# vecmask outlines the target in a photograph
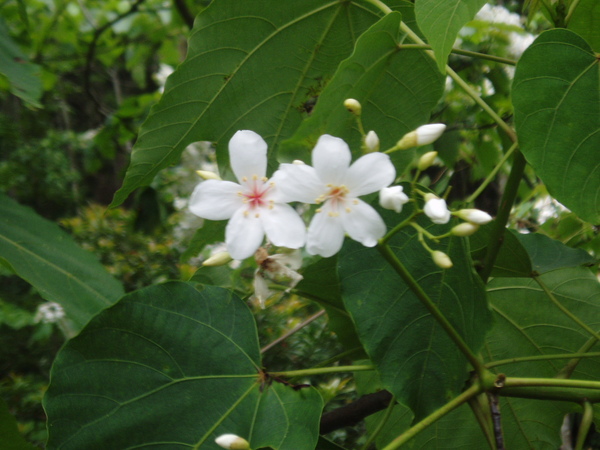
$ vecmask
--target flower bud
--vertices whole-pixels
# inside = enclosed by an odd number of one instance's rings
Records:
[[[398,213],[402,212],[403,205],[407,203],[409,200],[408,196],[403,192],[403,186],[393,186],[391,187],[386,187],[380,190],[379,195],[379,203],[382,207],[386,209],[393,210]]]
[[[434,162],[439,152],[433,151],[425,153],[421,156],[418,162],[417,167],[419,171],[423,171],[429,168]]]
[[[454,214],[464,220],[471,223],[481,225],[489,223],[493,218],[487,213],[483,211],[476,209],[461,209]]]
[[[435,264],[439,267],[443,269],[448,269],[450,268],[454,265],[448,255],[443,252],[439,251],[433,251],[431,254],[433,260]]]
[[[395,145],[400,149],[406,149],[418,146],[426,145],[432,143],[439,138],[447,126],[443,124],[428,124],[419,127],[403,136],[403,138]]]
[[[233,450],[250,450],[250,444],[244,439],[236,435],[232,434],[223,434],[215,439],[216,443],[223,448]]]
[[[217,180],[221,180],[221,179],[218,174],[209,171],[197,170],[196,172],[199,176],[205,180],[211,180],[209,179]]]
[[[460,236],[462,237],[469,236],[475,233],[479,229],[479,225],[468,222],[464,222],[452,228],[451,233],[456,236]]]
[[[297,165],[305,165],[305,163],[301,160],[293,160],[292,164]]]
[[[433,223],[438,224],[445,224],[449,222],[451,214],[447,207],[445,200],[436,197],[432,194],[426,194],[425,198],[426,202],[423,210],[426,215],[431,219]]]
[[[380,143],[379,139],[376,133],[372,130],[370,131],[369,131],[365,137],[365,145],[369,152],[375,152],[379,151]]]
[[[226,264],[232,261],[232,258],[228,252],[222,251],[224,252],[218,252],[212,255],[201,264],[204,266],[221,266]]]
[[[348,111],[358,116],[360,116],[362,109],[362,107],[359,101],[355,99],[349,98],[344,101],[344,105]]]

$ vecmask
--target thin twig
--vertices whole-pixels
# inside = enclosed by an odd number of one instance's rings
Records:
[[[314,314],[304,321],[290,330],[261,349],[261,353],[264,353],[270,349],[286,339],[326,313],[324,309]]]

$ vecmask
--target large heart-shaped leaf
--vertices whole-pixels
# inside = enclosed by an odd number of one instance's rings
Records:
[[[168,79],[163,96],[143,125],[133,151],[131,161],[123,186],[115,196],[113,204],[119,204],[137,187],[149,184],[158,171],[177,161],[185,146],[198,140],[210,140],[217,144],[220,171],[226,170],[228,159],[226,144],[236,130],[251,129],[262,135],[270,146],[270,161],[275,161],[273,151],[281,140],[290,136],[306,114],[307,108],[331,77],[340,61],[350,55],[357,37],[380,17],[381,12],[364,2],[308,0],[289,2],[266,0],[255,2],[232,0],[215,0],[197,18],[190,37],[187,58]]]
[[[253,448],[270,447],[277,449],[313,449],[317,442],[322,400],[314,388],[293,389],[262,374],[256,326],[249,309],[237,296],[221,288],[209,286],[200,292],[192,284],[172,282],[135,292],[126,296],[115,306],[95,317],[82,332],[61,350],[53,366],[50,385],[44,402],[48,417],[49,448],[95,449],[145,447],[218,449],[214,439],[221,434],[232,433],[247,439]]]
[[[360,154],[361,136],[355,125],[355,119],[342,104],[346,98],[358,99],[362,105],[362,119],[366,130],[372,129],[377,132],[383,149],[391,147],[406,133],[428,121],[432,110],[443,92],[444,79],[435,66],[434,62],[423,51],[401,50],[399,46],[406,36],[400,30],[401,14],[396,12],[389,14],[374,25],[358,39],[354,53],[342,63],[332,79],[322,93],[310,117],[305,120],[292,138],[284,142],[280,153],[281,159],[290,161],[294,159],[307,160],[319,136],[326,133],[341,137],[348,142],[356,154]],[[395,154],[403,159],[397,162],[402,166],[407,164],[413,157],[412,151]],[[401,9],[408,14],[412,13],[412,8],[406,7]]]
[[[569,30],[557,29],[542,33],[525,52],[517,65],[513,87],[513,101],[515,112],[515,123],[521,149],[528,162],[532,165],[553,196],[583,219],[595,224],[600,223],[600,159],[597,154],[600,147],[600,60],[585,40]]]
[[[484,0],[416,0],[415,5],[415,11],[417,22],[420,28],[425,35],[434,52],[439,69],[445,73],[445,67],[447,59],[460,29],[469,21],[473,19],[479,10],[487,2]]]
[[[115,303],[124,293],[122,285],[108,273],[93,255],[79,247],[68,234],[63,231],[54,223],[42,218],[29,208],[20,205],[8,197],[0,194],[0,260],[5,260],[14,272],[35,287],[45,299],[62,304],[75,332],[80,330],[90,318],[101,310]]]
[[[446,333],[395,271],[375,249],[367,248],[349,241],[342,250],[339,271],[344,302],[355,323],[361,342],[380,373],[383,385],[420,418],[436,409],[461,391],[468,376],[466,358],[457,348]],[[429,254],[421,245],[413,228],[409,226],[393,237],[388,245],[473,351],[477,352],[484,341],[484,335],[491,326],[491,315],[481,280],[473,270],[465,238],[448,238],[435,246],[449,255],[455,265],[451,269],[442,270],[433,263]],[[443,234],[451,225],[432,225],[428,219],[422,217],[419,224],[435,234]],[[382,216],[389,226],[399,222],[405,216],[386,211]]]

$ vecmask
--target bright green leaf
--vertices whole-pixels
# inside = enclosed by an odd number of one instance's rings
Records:
[[[5,76],[8,80],[10,84],[10,92],[20,98],[25,102],[37,108],[43,107],[39,101],[42,94],[42,86],[39,66],[27,61],[27,56],[20,50],[18,46],[12,39],[4,22],[0,17],[0,74]]]
[[[525,52],[517,65],[513,87],[513,102],[515,110],[515,123],[521,149],[528,162],[532,165],[553,196],[583,219],[594,224],[600,223],[600,159],[597,152],[600,147],[600,61],[584,40],[569,30],[557,29],[542,33]]]
[[[55,224],[40,217],[29,208],[20,205],[8,197],[0,194],[0,259],[4,259],[18,275],[35,287],[46,300],[61,303],[76,332],[81,329],[93,315],[116,302],[124,293],[122,285],[110,275],[91,253],[86,252],[77,245],[68,234],[63,231]]]
[[[261,365],[256,326],[251,313],[243,301],[227,290],[209,286],[198,292],[190,283],[172,282],[137,291],[124,297],[118,304],[96,316],[78,336],[67,343],[58,355],[52,370],[51,383],[44,401],[49,423],[49,448],[77,449],[150,447],[219,449],[213,440],[221,434],[232,433],[247,439],[253,448],[270,447],[277,449],[315,449],[323,400],[314,388],[295,389],[271,379],[261,379]]]
[[[224,242],[225,239],[224,234],[226,223],[225,221],[205,221],[202,227],[197,230],[188,245],[188,247],[181,257],[181,261],[187,261],[191,258],[196,256],[203,250],[206,245],[213,244],[219,242]]]
[[[267,0],[259,3],[231,0],[216,0],[197,17],[190,37],[187,58],[168,79],[163,96],[141,129],[122,188],[115,195],[112,205],[119,205],[137,187],[149,184],[158,171],[178,161],[181,152],[190,142],[212,140],[217,146],[219,167],[222,172],[228,170],[227,142],[238,129],[250,129],[262,135],[269,145],[270,161],[274,162],[274,151],[281,140],[290,137],[305,115],[307,102],[311,102],[331,77],[339,62],[351,53],[357,37],[382,15],[378,10],[362,3],[314,0],[298,2],[282,2],[278,0]]]
[[[410,289],[376,250],[348,240],[340,255],[339,271],[344,302],[354,321],[362,343],[381,376],[383,386],[413,410],[418,420],[461,392],[468,375],[468,365],[466,359]],[[389,244],[394,253],[476,354],[483,343],[485,333],[491,325],[491,315],[481,280],[473,270],[464,238],[446,238],[434,247],[449,255],[455,265],[450,270],[442,270],[433,263],[429,254],[421,245],[413,228],[407,227],[393,237]],[[432,225],[428,218],[421,217],[420,224],[436,235],[448,231],[451,225]],[[399,223],[408,211],[400,215],[387,211],[382,214],[388,226]]]
[[[447,58],[450,53],[459,31],[465,24],[474,18],[477,13],[486,2],[485,0],[416,0],[415,5],[415,12],[418,25],[424,34],[435,53],[437,63],[441,72],[445,74],[445,67]]]
[[[585,39],[596,52],[600,52],[600,3],[596,0],[580,0],[577,5],[572,15],[567,28],[575,32]]]
[[[403,42],[405,34],[400,32],[401,13],[394,12],[387,15],[362,35],[357,42],[354,53],[342,63],[332,79],[322,93],[313,111],[290,140],[284,142],[280,154],[280,159],[288,161],[295,159],[309,160],[310,153],[320,135],[327,133],[345,139],[353,149],[356,156],[361,153],[361,136],[355,124],[355,119],[342,104],[346,98],[355,98],[362,104],[362,120],[366,130],[373,130],[378,134],[382,149],[392,147],[404,134],[429,121],[431,111],[443,92],[444,80],[431,59],[421,51],[399,49],[398,45]],[[414,156],[412,152],[400,152],[393,154],[402,160],[396,162],[401,166],[407,165]]]
[[[514,235],[526,250],[530,257],[535,271],[541,274],[560,268],[573,267],[594,263],[595,259],[584,250],[569,247],[560,242],[538,233],[522,234],[514,232]]]

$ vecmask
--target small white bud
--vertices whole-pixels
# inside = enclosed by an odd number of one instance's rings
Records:
[[[399,149],[406,149],[418,146],[426,145],[432,143],[440,137],[447,126],[443,124],[428,124],[419,127],[403,136],[402,139],[397,142],[396,147]]]
[[[231,450],[249,450],[250,448],[248,441],[236,435],[232,434],[223,434],[215,439],[216,443],[223,448]]]
[[[451,232],[453,235],[462,237],[469,236],[475,233],[479,229],[479,225],[468,222],[464,222],[452,228]]]
[[[439,152],[433,151],[425,153],[421,156],[418,162],[417,167],[419,171],[423,171],[427,169],[432,166]]]
[[[493,218],[487,213],[483,211],[476,209],[461,209],[454,214],[464,220],[471,223],[481,225],[489,223]]]
[[[379,195],[379,203],[382,207],[386,209],[393,210],[398,213],[402,212],[403,205],[409,202],[409,198],[403,191],[403,186],[393,186],[391,187],[386,187],[380,190]]]
[[[445,224],[449,222],[451,214],[447,207],[445,200],[436,197],[432,194],[426,194],[425,197],[426,202],[423,209],[425,214],[431,219],[433,223],[438,224]]]
[[[221,180],[221,179],[218,174],[215,173],[210,171],[197,170],[196,172],[199,176],[205,180]]]
[[[443,269],[448,269],[450,268],[454,265],[448,255],[443,252],[439,251],[433,251],[431,254],[434,262],[437,266]]]
[[[365,137],[365,145],[369,152],[375,152],[379,151],[380,143],[379,139],[375,131],[371,130],[370,130]]]
[[[305,163],[301,160],[293,160],[292,164],[297,165],[305,165]]]
[[[232,261],[232,258],[228,252],[222,251],[224,252],[218,252],[212,255],[201,264],[204,266],[221,266],[226,264]]]
[[[349,98],[344,101],[344,105],[348,111],[358,116],[361,114],[362,108],[362,107],[359,101],[355,99]]]

